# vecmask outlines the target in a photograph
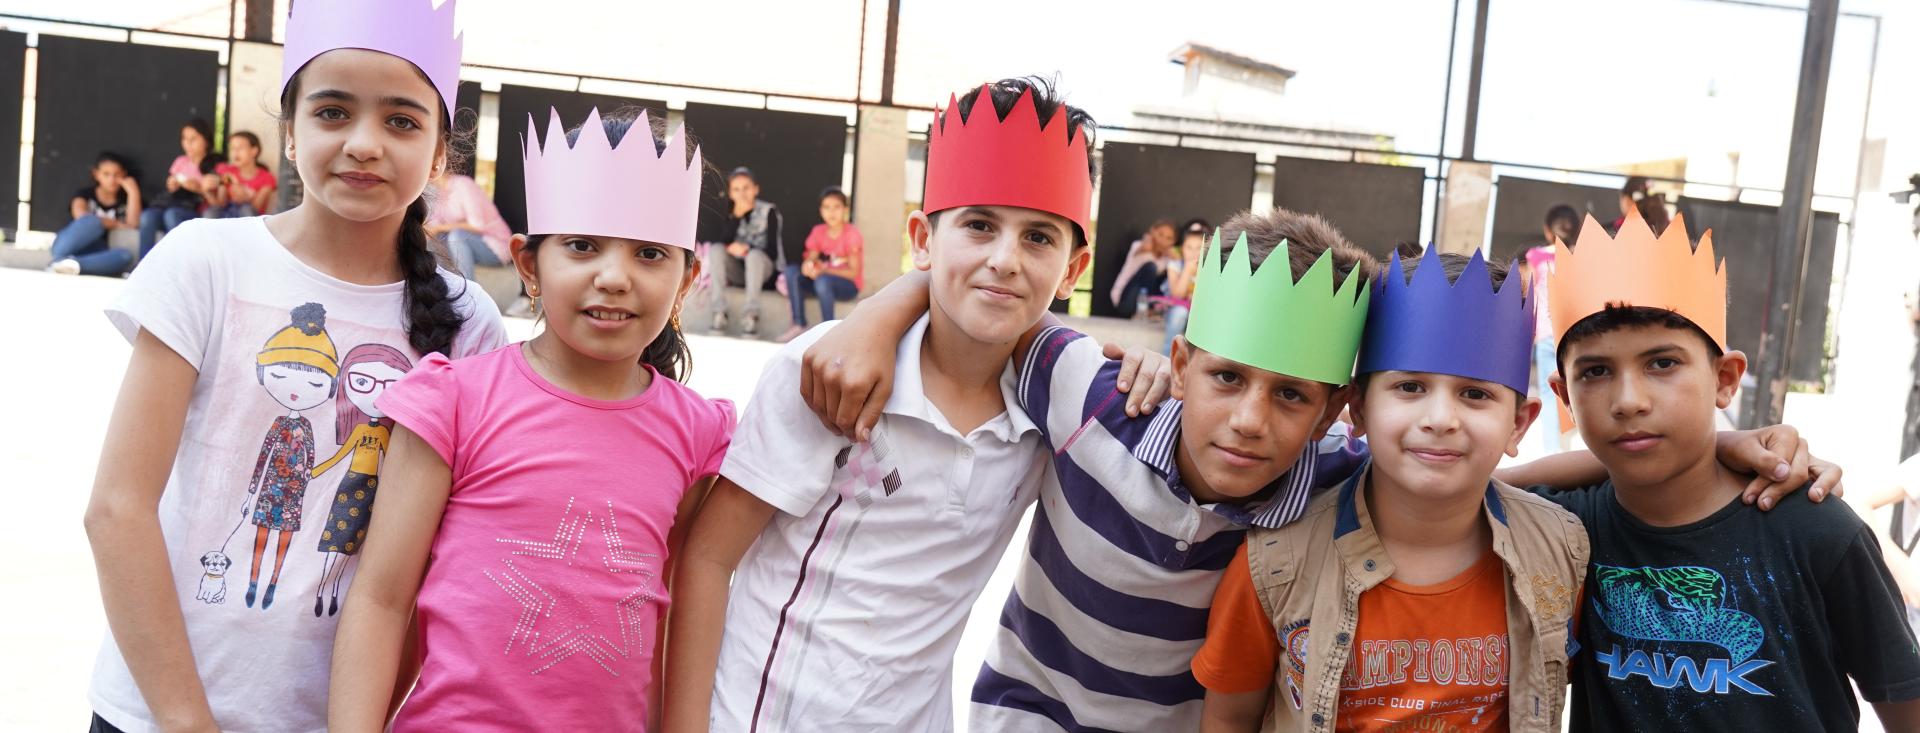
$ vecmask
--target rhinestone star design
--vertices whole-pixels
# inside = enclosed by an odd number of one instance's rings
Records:
[[[576,501],[569,497],[551,540],[496,539],[509,550],[498,569],[490,568],[482,572],[517,604],[516,618],[502,652],[509,656],[517,654],[534,661],[533,674],[539,674],[579,654],[611,675],[620,676],[619,663],[642,654],[647,633],[644,611],[654,599],[657,555],[627,548],[611,501],[603,509],[576,509]],[[606,600],[609,587],[623,592],[611,604]]]

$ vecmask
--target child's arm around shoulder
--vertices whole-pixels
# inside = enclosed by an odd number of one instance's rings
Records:
[[[843,322],[808,347],[802,360],[801,395],[824,426],[835,434],[866,440],[891,392],[898,343],[929,307],[927,274],[916,271],[905,274],[857,306]],[[1101,349],[1105,358],[1123,361],[1116,387],[1129,395],[1125,406],[1129,415],[1149,413],[1170,391],[1173,375],[1166,357],[1150,350],[1108,344]],[[1059,322],[1048,314],[1022,334],[1012,350],[1016,369],[1024,373],[1025,362],[1036,338]],[[1147,390],[1131,390],[1134,382],[1145,383]]]
[[[336,633],[328,698],[329,730],[375,732],[384,730],[399,676],[408,628],[432,544],[450,494],[452,475],[448,462],[422,437],[402,423],[394,428],[382,466],[382,490],[375,497],[372,518],[351,593]]]
[[[1727,468],[1753,477],[1742,494],[1743,501],[1769,511],[1783,497],[1806,488],[1808,500],[1818,503],[1830,495],[1837,496],[1844,494],[1839,465],[1811,456],[1805,439],[1790,425],[1776,425],[1754,430],[1717,432],[1715,445],[1717,458]],[[1605,468],[1590,451],[1576,450],[1548,456],[1527,463],[1496,470],[1494,477],[1516,487],[1548,487],[1565,490],[1597,485],[1608,479]]]

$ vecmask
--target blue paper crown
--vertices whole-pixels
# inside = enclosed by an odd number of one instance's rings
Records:
[[[1492,286],[1490,270],[1477,250],[1456,281],[1450,284],[1436,248],[1427,248],[1409,283],[1398,254],[1393,255],[1388,272],[1375,286],[1357,370],[1361,374],[1390,370],[1447,374],[1503,384],[1525,395],[1529,385],[1529,368],[1535,324],[1535,304],[1517,272],[1512,271],[1497,290]]]

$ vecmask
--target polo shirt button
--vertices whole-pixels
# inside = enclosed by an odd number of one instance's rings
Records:
[[[964,447],[960,449],[960,457],[964,459],[971,459],[973,453],[971,449],[972,448]]]
[[[1322,713],[1314,713],[1312,716],[1312,721],[1315,726],[1318,727],[1324,726],[1325,719]]]
[[[1190,548],[1190,544],[1185,541],[1176,541],[1174,546],[1177,551],[1184,552]]]
[[[1371,571],[1375,569],[1376,565],[1375,561],[1370,559],[1365,561],[1364,566],[1366,570]]]
[[[1336,646],[1345,646],[1350,640],[1350,635],[1345,632],[1339,632],[1336,636]]]

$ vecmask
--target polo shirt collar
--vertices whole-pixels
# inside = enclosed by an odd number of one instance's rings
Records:
[[[930,323],[930,315],[922,315],[901,339],[897,348],[893,391],[882,409],[882,413],[912,418],[951,430],[951,426],[927,398],[922,377],[921,349]],[[999,385],[1006,411],[980,426],[1004,442],[1016,442],[1029,432],[1037,432],[1037,427],[1019,405],[1017,375],[1010,361],[1002,369]]]

